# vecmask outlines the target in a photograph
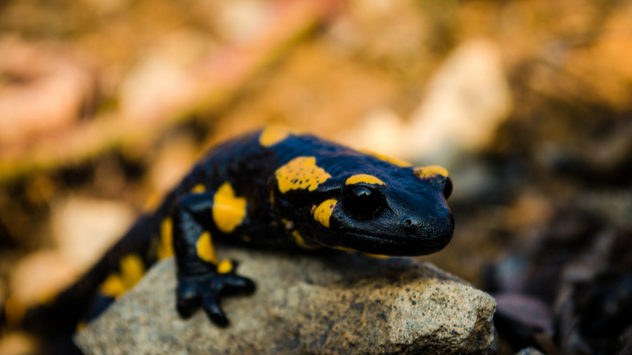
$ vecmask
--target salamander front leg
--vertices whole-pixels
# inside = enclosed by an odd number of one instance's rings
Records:
[[[250,279],[237,275],[235,271],[237,263],[233,261],[218,262],[212,243],[212,236],[205,226],[212,217],[213,193],[202,193],[186,195],[178,201],[173,212],[173,225],[174,247],[176,259],[178,284],[176,292],[177,302],[177,310],[181,317],[188,318],[201,306],[211,321],[220,326],[225,326],[229,323],[220,305],[221,296],[234,294],[251,294],[255,289],[255,285]]]

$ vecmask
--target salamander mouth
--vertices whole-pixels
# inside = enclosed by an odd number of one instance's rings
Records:
[[[344,234],[348,236],[347,240],[352,241],[348,247],[356,250],[360,252],[392,256],[418,256],[431,254],[439,251],[445,248],[449,243],[452,238],[434,238],[431,240],[423,240],[409,237],[407,238],[396,238],[380,236],[368,233],[361,233],[348,231]],[[342,245],[344,248],[348,245]],[[337,239],[340,240],[339,236]]]

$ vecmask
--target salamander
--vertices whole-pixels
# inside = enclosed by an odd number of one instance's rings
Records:
[[[230,140],[212,149],[168,195],[155,211],[142,215],[131,228],[83,278],[47,304],[27,312],[23,322],[27,328],[60,334],[74,332],[79,321],[96,317],[112,301],[137,281],[148,267],[160,260],[174,255],[177,268],[176,308],[181,317],[188,318],[201,308],[217,326],[227,326],[229,322],[220,305],[221,298],[234,293],[251,294],[255,289],[255,282],[238,274],[236,261],[219,259],[215,252],[214,241],[262,247],[312,249],[322,247],[387,256],[418,256],[436,252],[444,248],[452,238],[454,223],[453,215],[446,201],[453,189],[447,170],[439,166],[415,167],[405,162],[370,152],[362,152],[306,134],[298,134],[276,127],[269,127]]]

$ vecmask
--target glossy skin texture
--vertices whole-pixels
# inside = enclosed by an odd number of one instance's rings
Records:
[[[267,128],[263,131],[244,135],[218,146],[202,159],[154,212],[143,217],[85,278],[58,297],[57,304],[73,305],[74,313],[64,313],[64,319],[79,319],[86,314],[78,309],[88,309],[90,319],[103,309],[91,306],[91,295],[96,293],[113,298],[120,294],[119,280],[125,280],[127,272],[120,260],[131,255],[140,255],[145,267],[174,253],[176,258],[178,282],[176,307],[181,316],[187,318],[201,307],[216,325],[225,326],[229,322],[219,305],[221,296],[234,293],[252,293],[255,288],[253,281],[236,274],[236,262],[216,258],[213,242],[220,240],[230,243],[290,248],[311,248],[323,247],[389,256],[415,256],[433,253],[445,247],[451,239],[454,226],[453,216],[446,202],[452,187],[446,171],[440,167],[415,168],[406,163],[377,155],[363,153],[308,135],[295,135],[278,128]]]

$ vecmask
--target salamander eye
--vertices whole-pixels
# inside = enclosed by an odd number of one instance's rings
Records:
[[[343,207],[346,212],[359,219],[371,219],[384,205],[384,200],[383,196],[380,192],[364,186],[350,186],[344,191]]]
[[[448,177],[443,188],[443,194],[445,199],[447,199],[449,198],[451,194],[453,189],[453,185],[451,179]]]

